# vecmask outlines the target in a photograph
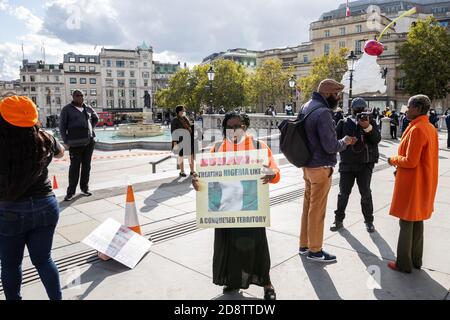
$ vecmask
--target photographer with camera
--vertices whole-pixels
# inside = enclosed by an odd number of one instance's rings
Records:
[[[375,230],[373,223],[373,201],[370,187],[373,169],[379,158],[379,154],[378,145],[381,140],[381,135],[379,129],[368,108],[366,101],[362,98],[355,98],[352,102],[351,106],[352,112],[351,116],[339,122],[336,129],[338,139],[348,136],[354,137],[358,140],[355,145],[349,147],[340,153],[340,161],[339,165],[340,179],[337,209],[335,212],[335,221],[330,230],[335,232],[343,227],[343,221],[345,217],[345,212],[352,189],[356,180],[361,196],[361,207],[365,220],[366,228],[369,233],[373,233]]]

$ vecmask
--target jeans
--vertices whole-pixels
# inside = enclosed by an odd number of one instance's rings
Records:
[[[391,126],[390,129],[391,138],[393,139],[397,139],[397,126]]]
[[[373,223],[374,219],[373,214],[373,202],[371,190],[371,181],[374,164],[367,164],[350,171],[340,172],[340,180],[339,184],[340,190],[338,197],[337,209],[335,212],[335,220],[341,222],[345,219],[345,212],[353,186],[356,180],[361,197],[361,208],[366,223]]]
[[[84,147],[70,147],[69,151],[70,155],[69,182],[69,186],[67,190],[67,195],[74,195],[79,181],[80,181],[80,187],[82,191],[89,191],[89,182],[91,167],[91,162],[95,144],[93,139],[90,144]],[[80,166],[81,168],[81,179],[80,176]]]
[[[25,246],[27,247],[29,252],[31,261],[36,268],[47,293],[48,297],[52,300],[61,300],[62,296],[60,284],[59,273],[56,266],[51,257],[51,251],[54,233],[59,217],[59,207],[56,198],[54,196],[45,198],[29,198],[26,200],[15,202],[0,202],[0,246],[1,278],[5,296],[7,300],[21,300],[22,264]]]

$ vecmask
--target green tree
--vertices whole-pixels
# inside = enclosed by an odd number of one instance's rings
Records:
[[[399,50],[399,54],[402,61],[400,69],[404,71],[405,77],[405,91],[410,94],[425,94],[433,100],[445,98],[450,91],[450,65],[448,61],[450,56],[450,36],[444,27],[441,27],[433,17],[430,17],[425,20],[419,20],[410,30],[406,41]]]
[[[335,52],[315,58],[312,63],[313,65],[311,70],[308,76],[300,79],[298,87],[301,93],[301,99],[303,103],[307,102],[311,97],[312,93],[317,90],[319,83],[323,80],[329,78],[341,82],[344,74],[347,70],[346,56],[348,52],[348,49],[342,47],[337,53]]]

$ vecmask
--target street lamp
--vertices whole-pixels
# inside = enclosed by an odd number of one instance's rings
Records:
[[[208,113],[210,114],[214,113],[212,112],[213,106],[213,82],[215,78],[215,73],[212,65],[207,72],[209,83],[210,96]]]
[[[357,57],[354,53],[354,51],[351,51],[347,58],[347,61],[348,69],[350,72],[350,80],[349,97],[348,108],[350,111],[352,99],[352,93],[353,79],[354,65],[357,58]]]
[[[293,108],[293,112],[295,115],[296,109],[296,102],[294,100],[294,89],[296,85],[295,77],[293,76],[292,76],[289,81],[289,86],[291,89],[291,104]]]

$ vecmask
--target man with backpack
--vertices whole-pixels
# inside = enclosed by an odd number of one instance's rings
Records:
[[[314,92],[310,101],[305,104],[299,114],[299,118],[305,118],[304,127],[306,135],[306,142],[310,155],[309,159],[303,167],[304,178],[306,186],[301,223],[299,255],[306,255],[309,260],[328,263],[336,261],[336,257],[322,250],[323,241],[324,225],[328,195],[331,187],[333,168],[337,163],[337,153],[346,149],[348,145],[355,144],[356,138],[347,136],[340,140],[337,139],[333,115],[333,111],[337,108],[344,86],[332,79],[326,79],[321,82],[318,88],[318,92]]]
[[[345,212],[352,189],[356,180],[361,196],[361,206],[364,217],[367,230],[370,233],[375,232],[373,212],[373,203],[371,189],[370,187],[373,169],[379,158],[379,154],[378,145],[381,140],[381,135],[375,120],[371,118],[371,114],[367,112],[368,106],[365,100],[361,98],[355,98],[351,103],[352,116],[339,122],[336,129],[338,139],[348,135],[353,136],[357,138],[357,142],[353,145],[340,153],[340,162],[339,167],[340,177],[338,201],[337,208],[335,212],[335,221],[330,230],[336,232],[343,227],[343,221],[345,217]]]

